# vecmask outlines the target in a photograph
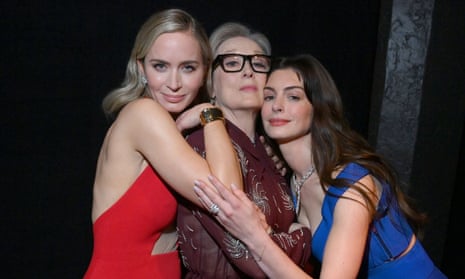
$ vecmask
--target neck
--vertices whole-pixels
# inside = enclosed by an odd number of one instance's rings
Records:
[[[285,143],[279,144],[279,147],[282,153],[284,158],[294,173],[299,177],[303,177],[313,165],[313,161],[311,147],[311,134],[307,134],[299,138]]]
[[[258,111],[246,110],[229,110],[222,107],[221,108],[223,111],[225,118],[231,122],[245,133],[249,138],[253,142],[255,142],[256,120],[257,114],[258,116]]]

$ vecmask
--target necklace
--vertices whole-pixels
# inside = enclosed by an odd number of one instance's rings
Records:
[[[294,202],[296,209],[296,214],[298,215],[300,210],[301,196],[301,189],[305,181],[313,174],[315,170],[314,166],[312,166],[300,180],[298,180],[296,174],[294,173],[292,177],[291,184],[292,184],[295,191],[294,190],[294,195],[295,199]]]

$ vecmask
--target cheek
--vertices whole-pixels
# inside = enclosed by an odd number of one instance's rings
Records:
[[[219,73],[214,76],[213,83],[214,89],[216,93],[220,94],[226,90],[227,89],[232,87],[233,85],[238,83],[237,78],[231,73],[228,74],[224,73]]]
[[[151,89],[154,90],[158,90],[164,83],[165,85],[166,78],[163,74],[155,73],[147,73],[148,84]]]
[[[313,111],[314,110],[305,108],[306,109],[301,109],[295,112],[299,113],[298,114],[297,117],[301,119],[301,123],[304,128],[306,129],[310,129],[313,121]]]
[[[203,75],[196,75],[194,76],[189,76],[184,79],[183,85],[192,89],[195,88],[199,88],[203,85],[204,81],[203,79]]]
[[[261,108],[261,116],[264,122],[267,119],[269,114],[270,114],[272,105],[270,102],[264,102]]]
[[[157,80],[153,80],[149,82],[148,85],[152,93],[159,93],[161,90],[163,84],[164,83]]]
[[[265,87],[266,81],[266,75],[264,74],[257,74],[256,78],[257,84],[257,86],[261,89],[263,89]]]

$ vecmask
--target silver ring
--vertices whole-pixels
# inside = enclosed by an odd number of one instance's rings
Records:
[[[219,206],[217,205],[218,204],[212,203],[209,209],[209,212],[213,215],[215,216],[218,215],[218,214],[220,210]]]

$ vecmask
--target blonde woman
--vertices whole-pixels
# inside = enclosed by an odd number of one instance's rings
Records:
[[[93,191],[93,202],[92,213],[94,244],[92,258],[84,278],[181,278],[181,269],[176,243],[175,221],[177,204],[172,189],[194,202],[199,202],[193,191],[193,181],[213,173],[226,181],[241,184],[240,172],[235,153],[225,129],[221,110],[212,106],[206,108],[201,114],[209,155],[205,160],[189,146],[179,132],[174,119],[197,98],[205,80],[211,60],[211,52],[205,32],[196,20],[183,10],[169,9],[155,14],[146,21],[138,32],[127,67],[125,79],[121,87],[110,93],[104,100],[103,107],[108,116],[114,120],[104,139],[98,160]]]

